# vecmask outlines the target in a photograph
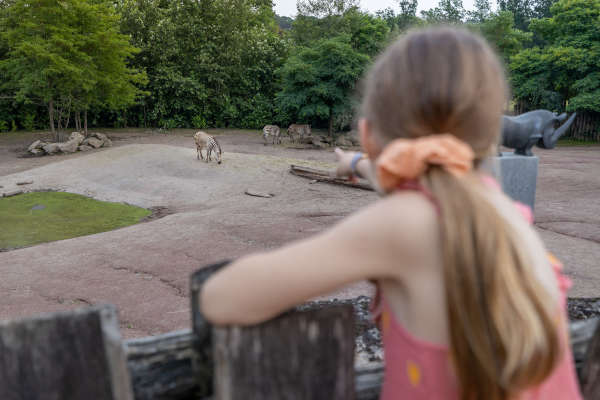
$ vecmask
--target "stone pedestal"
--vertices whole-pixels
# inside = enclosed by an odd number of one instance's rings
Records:
[[[523,156],[508,152],[503,152],[501,156],[495,158],[500,171],[500,182],[503,189],[506,194],[513,199],[531,207],[532,211],[535,203],[536,185],[539,160],[537,156]]]

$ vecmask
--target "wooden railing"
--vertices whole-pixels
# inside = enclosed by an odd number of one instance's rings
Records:
[[[212,328],[199,311],[198,298],[202,285],[208,276],[226,264],[222,263],[199,271],[191,278],[192,329],[121,342],[115,308],[111,306],[99,306],[0,323],[0,399],[122,400],[245,399],[343,399],[374,400],[378,398],[383,376],[383,365],[375,363],[365,367],[354,367],[354,313],[351,305],[337,305],[332,307],[289,312],[266,323],[250,327]],[[597,319],[570,323],[571,344],[585,399],[600,399],[600,332]]]

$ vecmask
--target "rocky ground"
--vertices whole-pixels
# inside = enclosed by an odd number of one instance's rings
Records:
[[[152,335],[189,326],[188,277],[194,270],[209,263],[280,245],[321,231],[350,213],[374,200],[375,194],[367,191],[318,183],[290,175],[288,169],[291,163],[325,169],[334,167],[332,150],[296,149],[285,143],[279,146],[264,146],[259,131],[213,130],[224,151],[223,165],[209,164],[196,160],[191,130],[162,133],[139,130],[104,131],[112,141],[112,147],[68,154],[28,158],[24,151],[37,139],[49,139],[45,133],[0,134],[0,190],[12,190],[18,181],[34,181],[26,190],[64,190],[104,200],[126,202],[154,210],[148,222],[114,231],[0,253],[0,267],[3,272],[0,288],[4,294],[0,307],[0,318],[4,319],[104,302],[116,304],[120,312],[121,328],[125,337]],[[565,271],[574,281],[569,307],[572,319],[598,314],[600,307],[600,275],[597,271],[600,257],[600,204],[597,199],[600,192],[600,147],[560,147],[551,151],[536,150],[540,163],[535,215],[537,228],[550,249],[565,263]],[[350,299],[359,306],[359,321],[366,321],[366,298],[373,290],[366,282],[324,297],[322,301]],[[365,333],[359,347],[372,348],[366,357],[377,357],[377,335],[367,323],[360,322]],[[250,197],[243,193],[249,189],[256,192],[276,194],[273,198]]]

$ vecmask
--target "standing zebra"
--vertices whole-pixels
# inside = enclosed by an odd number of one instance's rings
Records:
[[[202,131],[198,131],[198,132],[194,134],[194,139],[196,146],[198,159],[204,159],[202,153],[202,149],[206,147],[206,162],[211,161],[211,153],[214,151],[218,165],[222,163],[222,158],[221,160],[222,152],[221,147],[215,138]]]
[[[266,125],[263,129],[263,134],[264,144],[265,146],[268,142],[268,137],[272,135],[272,144],[279,143],[281,143],[280,134],[280,128],[276,125]]]

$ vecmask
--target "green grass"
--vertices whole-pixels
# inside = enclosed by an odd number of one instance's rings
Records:
[[[120,203],[114,203],[98,201],[81,195],[61,192],[34,192],[0,199],[0,249],[11,249],[29,246],[41,243],[65,239],[107,231],[138,223],[141,219],[151,214],[149,210]],[[44,206],[44,209],[31,209],[35,206]]]
[[[564,138],[558,140],[557,145],[558,146],[566,146],[564,147],[572,146],[585,146],[596,145],[600,144],[600,143],[595,141],[582,139]]]

